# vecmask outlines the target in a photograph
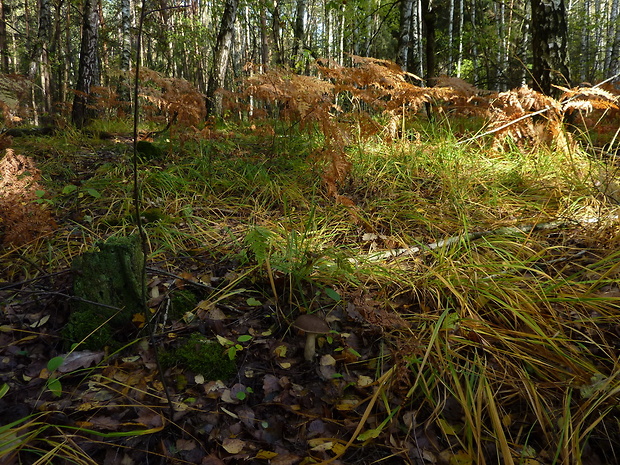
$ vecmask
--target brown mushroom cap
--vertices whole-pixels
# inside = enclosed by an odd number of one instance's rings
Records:
[[[321,318],[315,315],[311,314],[305,314],[298,316],[292,326],[295,328],[308,334],[325,334],[330,332],[330,328],[325,321]]]

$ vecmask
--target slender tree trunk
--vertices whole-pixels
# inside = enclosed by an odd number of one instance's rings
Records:
[[[400,7],[399,37],[396,62],[400,65],[403,70],[411,71],[410,57],[413,46],[412,36],[413,22],[413,4],[414,0],[401,0]]]
[[[431,0],[422,0],[422,16],[424,23],[425,41],[425,55],[426,63],[425,78],[429,86],[433,86],[436,75],[436,13]]]
[[[504,43],[505,35],[505,6],[503,1],[498,4],[496,2],[494,5],[497,29],[497,37],[498,37],[496,58],[495,71],[495,83],[494,87],[498,90],[505,90],[505,83],[503,77],[506,65],[505,66],[506,59],[505,61],[506,52]]]
[[[323,1],[324,21],[324,30],[323,53],[324,57],[328,60],[332,58],[332,53],[331,53],[333,33],[332,9],[329,2],[325,0]]]
[[[462,63],[463,53],[463,46],[464,36],[463,32],[464,20],[464,0],[459,0],[459,7],[458,11],[459,19],[458,25],[459,29],[458,28],[459,34],[458,46],[457,59],[457,71],[456,76],[460,78],[461,76]]]
[[[33,103],[35,124],[38,124],[39,112],[48,113],[51,111],[51,88],[50,84],[51,76],[50,65],[48,53],[51,37],[52,17],[50,0],[40,0],[39,4],[38,27],[37,37],[34,44],[30,58],[29,70],[28,74],[30,79],[34,81],[36,77],[39,77],[40,83],[38,87],[33,87]]]
[[[307,0],[297,0],[296,11],[296,15],[294,29],[294,38],[292,58],[292,67],[294,68],[296,63],[301,61],[300,49],[304,46],[305,36],[305,19],[307,7]]]
[[[478,66],[478,42],[475,38],[477,34],[477,4],[476,0],[472,1],[471,17],[472,29],[474,37],[472,41],[472,50],[473,84],[477,86],[479,77]]]
[[[207,116],[214,115],[221,116],[222,112],[222,97],[215,92],[224,85],[229,58],[231,52],[234,29],[239,0],[227,0],[221,22],[220,27],[215,46],[213,67],[210,73],[207,91]]]
[[[276,65],[283,65],[281,31],[280,25],[281,21],[280,14],[280,5],[278,0],[274,0],[273,4],[272,19],[272,30],[273,40],[272,38],[274,60]]]
[[[455,0],[449,0],[449,6],[448,29],[448,53],[447,74],[450,75],[452,74],[453,66],[453,53],[454,31],[454,20]]]
[[[94,116],[94,110],[88,107],[91,102],[91,87],[99,84],[98,40],[99,17],[97,0],[85,0],[82,22],[82,34],[78,75],[75,98],[73,103],[72,116],[73,123],[79,128],[84,127]]]
[[[262,1],[260,4],[260,37],[261,65],[262,71],[265,72],[269,68],[270,62],[270,56],[269,37],[267,21],[266,10],[265,6]]]
[[[121,37],[120,64],[121,76],[118,88],[118,99],[122,102],[130,102],[130,79],[129,74],[131,63],[131,5],[130,0],[120,0],[121,17],[120,32]]]
[[[344,47],[345,25],[345,6],[343,2],[340,7],[339,27],[338,34],[339,34],[338,38],[337,61],[340,65],[344,65]]]
[[[581,50],[579,67],[580,71],[580,77],[581,81],[587,81],[589,78],[589,66],[590,58],[589,54],[590,50],[590,30],[591,28],[589,20],[590,12],[590,4],[589,0],[585,0],[583,6],[583,25],[581,33],[581,39],[580,46]]]
[[[607,66],[605,68],[607,71],[607,77],[614,76],[620,72],[620,9],[618,0],[614,0],[612,6],[610,17],[610,24],[614,25],[613,28],[613,39],[610,37],[610,45],[608,46],[609,54],[609,58],[607,62]]]
[[[422,0],[414,0],[415,11],[414,14],[415,21],[413,26],[413,38],[414,44],[417,44],[415,53],[413,57],[414,61],[416,64],[416,74],[420,77],[425,76],[424,61],[423,27],[422,6]]]
[[[552,89],[552,84],[565,86],[570,81],[567,63],[567,33],[564,0],[531,0],[532,10],[532,30],[533,64],[532,73],[534,80],[534,89],[548,95],[557,94]]]
[[[6,27],[6,13],[5,0],[0,0],[0,72],[5,73],[9,73],[9,60],[8,43],[8,39]]]
[[[618,10],[619,0],[613,0],[610,8],[608,20],[607,25],[608,23],[607,32],[606,30],[607,39],[605,48],[604,69],[606,70],[610,70],[614,44],[615,42],[616,27],[618,18]]]

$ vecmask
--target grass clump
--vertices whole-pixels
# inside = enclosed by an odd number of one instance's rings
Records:
[[[203,375],[206,380],[227,380],[233,376],[237,370],[235,361],[229,358],[226,351],[218,343],[211,341],[204,336],[198,333],[194,333],[189,338],[184,338],[176,349],[165,351],[161,354],[161,358],[162,364],[166,369],[176,365],[180,365],[187,368],[196,374]]]

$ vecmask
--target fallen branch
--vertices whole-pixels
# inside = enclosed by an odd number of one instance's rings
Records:
[[[392,259],[394,258],[412,255],[424,251],[429,251],[440,248],[447,247],[462,241],[470,241],[478,239],[482,237],[493,235],[510,235],[528,233],[539,230],[557,229],[565,226],[575,221],[563,220],[549,222],[530,225],[525,225],[509,227],[504,227],[492,230],[456,235],[440,241],[428,244],[422,244],[418,246],[388,250],[369,254],[363,257],[363,260],[372,262]],[[351,263],[360,263],[360,258],[350,258]]]

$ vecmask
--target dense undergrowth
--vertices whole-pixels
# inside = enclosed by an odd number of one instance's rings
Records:
[[[0,428],[0,456],[8,463],[114,463],[116,457],[177,463],[219,463],[242,460],[252,463],[324,463],[334,458],[342,463],[557,464],[607,464],[620,462],[615,445],[620,434],[619,302],[618,165],[612,150],[594,151],[593,135],[576,145],[557,140],[531,148],[507,140],[498,145],[491,134],[471,139],[483,131],[469,119],[418,116],[402,123],[399,131],[349,139],[341,154],[325,158],[325,132],[280,121],[212,125],[188,137],[177,130],[154,139],[158,156],[140,162],[142,218],[147,239],[150,307],[154,330],[150,338],[139,316],[134,321],[135,342],[117,354],[102,353],[67,369],[50,362],[64,353],[60,335],[70,291],[67,272],[73,259],[100,240],[137,233],[132,198],[130,145],[119,121],[92,128],[113,137],[104,140],[67,130],[45,138],[15,138],[10,150],[37,162],[36,194],[26,201],[54,219],[54,225],[37,237],[30,229],[0,251],[2,307],[0,405],[8,420]],[[165,385],[158,379],[153,345],[172,353],[184,335],[199,331],[220,344],[225,354],[237,363],[238,373],[225,381],[206,380],[166,360]],[[328,320],[333,331],[319,340],[320,359],[306,365],[291,324],[300,313],[318,313]],[[175,315],[165,303],[188,289],[196,293],[198,304]],[[335,158],[350,164],[339,178],[324,175]],[[282,424],[295,424],[295,434],[282,430]]]

